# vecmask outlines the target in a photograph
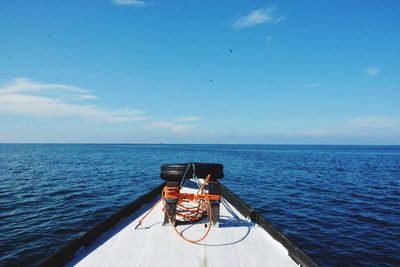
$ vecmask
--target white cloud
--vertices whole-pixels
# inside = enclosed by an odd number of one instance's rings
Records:
[[[197,116],[186,116],[188,117],[183,117],[177,120],[181,121],[186,122],[191,122],[200,120],[201,118]]]
[[[167,129],[172,128],[175,124],[171,122],[167,121],[156,121],[158,122],[153,122],[146,125],[145,127],[148,128],[162,128]]]
[[[114,3],[118,5],[132,6],[137,7],[141,7],[145,6],[145,2],[141,0],[113,0]]]
[[[314,88],[322,86],[322,83],[318,82],[283,82],[283,85],[286,86],[300,88]]]
[[[346,124],[344,125],[350,128],[355,128],[359,129],[362,128],[377,129],[392,128],[398,126],[398,124],[394,119],[386,117],[373,116],[369,117],[363,117],[355,118],[347,120]]]
[[[179,134],[187,132],[197,127],[193,122],[200,120],[201,118],[197,116],[186,116],[178,118],[172,120],[164,121],[158,121],[152,122],[146,125],[145,128],[152,128],[167,129],[171,131],[171,132],[175,134]]]
[[[172,132],[175,133],[183,133],[193,129],[197,126],[193,125],[176,125],[172,128]]]
[[[32,93],[44,91],[59,91],[70,92],[80,94],[86,94],[90,91],[73,86],[61,84],[48,83],[44,83],[36,81],[31,80],[26,78],[17,77],[8,82],[5,83],[0,86],[0,94],[12,94],[24,92],[30,92]]]
[[[97,99],[97,97],[93,95],[87,94],[83,94],[81,95],[77,95],[76,97],[77,99],[86,100],[92,100]]]
[[[284,16],[277,16],[275,13],[277,8],[271,7],[268,8],[252,10],[248,15],[241,17],[233,23],[233,28],[238,30],[241,29],[254,26],[265,23],[278,23],[286,19],[285,18]]]
[[[7,114],[28,115],[50,117],[74,117],[85,118],[105,122],[126,122],[146,120],[146,117],[141,112],[133,110],[127,109],[108,110],[97,106],[78,103],[73,103],[72,99],[96,99],[96,96],[88,94],[89,91],[73,86],[61,84],[44,83],[23,78],[15,78],[8,82],[0,85],[0,114]]]
[[[371,66],[372,67],[367,68],[365,71],[366,75],[368,75],[370,77],[374,77],[378,75],[380,71],[379,68]]]
[[[334,123],[330,126],[318,129],[311,129],[297,132],[298,134],[306,136],[322,137],[333,136],[355,136],[376,135],[380,135],[385,132],[388,133],[392,132],[396,133],[400,133],[400,122],[394,118],[382,116],[368,116],[364,117],[360,117],[347,119],[340,122]]]
[[[179,124],[174,122],[166,121],[156,121],[158,122],[153,122],[146,125],[145,128],[153,128],[168,129],[172,131],[172,133],[177,134],[183,133],[193,129],[196,128],[196,125],[190,124]]]

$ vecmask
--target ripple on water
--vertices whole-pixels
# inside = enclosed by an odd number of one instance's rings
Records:
[[[400,266],[400,167],[400,147],[360,146],[289,146],[267,145],[44,145],[0,145],[0,259],[0,266],[33,266],[72,239],[77,237],[149,189],[159,184],[159,167],[162,163],[199,161],[224,163],[226,176],[222,181],[249,204],[260,211],[267,219],[322,266]]]

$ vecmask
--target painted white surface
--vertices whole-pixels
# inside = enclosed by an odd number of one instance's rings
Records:
[[[219,266],[298,266],[288,255],[288,251],[265,231],[245,218],[232,206],[227,201],[223,200],[220,206],[220,228],[213,227],[206,239],[198,244],[193,244],[185,241],[176,234],[171,225],[162,226],[163,218],[162,203],[158,204],[137,230],[134,229],[142,214],[151,207],[151,204],[145,205],[139,214],[134,214],[98,239],[89,247],[79,252],[68,266],[111,266],[115,267],[122,266]],[[185,226],[178,226],[179,231],[188,228],[183,235],[196,240],[203,235],[206,229],[203,223],[189,227]]]

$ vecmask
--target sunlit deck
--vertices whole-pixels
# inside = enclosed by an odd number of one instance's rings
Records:
[[[288,254],[288,250],[261,227],[255,224],[238,212],[226,199],[222,199],[220,207],[220,220],[219,227],[213,227],[206,239],[197,244],[187,242],[177,235],[170,224],[163,226],[164,214],[162,210],[163,203],[159,203],[137,230],[135,228],[140,218],[157,200],[157,198],[150,203],[146,204],[138,211],[95,240],[91,245],[78,251],[72,260],[67,266],[190,266],[298,266]],[[192,225],[180,225],[176,228],[186,236],[194,239],[202,236],[206,230],[204,223]]]

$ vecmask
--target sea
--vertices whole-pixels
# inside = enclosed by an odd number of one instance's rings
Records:
[[[220,181],[260,213],[279,230],[321,266],[400,266],[400,146],[268,145],[204,145],[76,144],[0,144],[0,266],[37,266],[41,261],[93,227],[138,197],[163,182],[159,179],[160,165],[164,163],[216,162],[224,164],[225,177]]]

